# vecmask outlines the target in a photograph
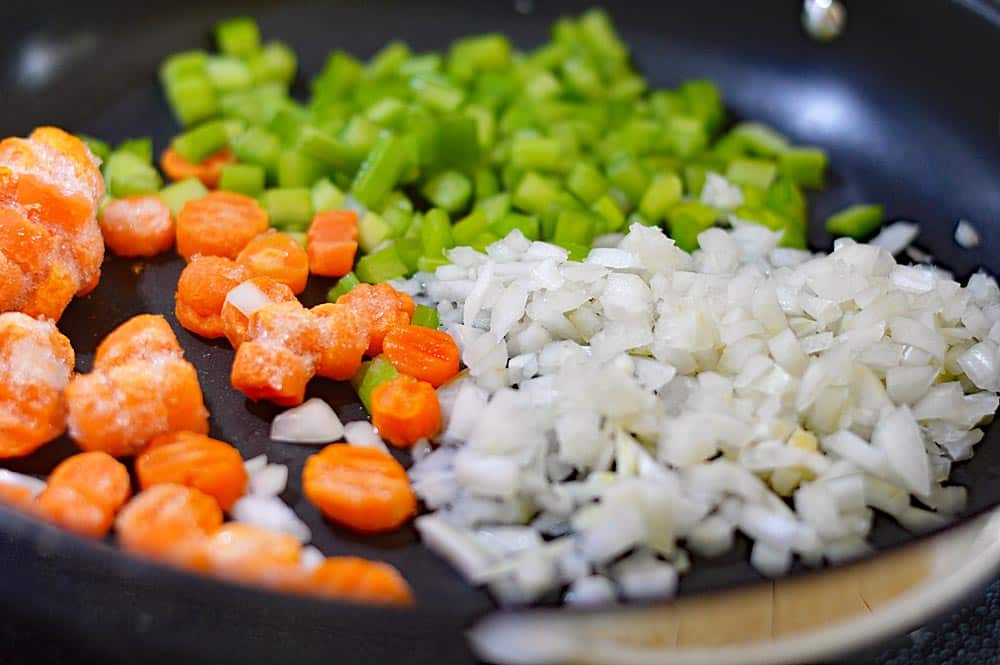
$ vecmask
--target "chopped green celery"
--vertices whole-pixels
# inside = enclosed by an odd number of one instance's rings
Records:
[[[287,93],[280,84],[263,84],[247,90],[240,90],[224,93],[219,96],[219,111],[224,117],[241,119],[251,125],[264,125],[268,123],[286,99]]]
[[[390,209],[394,208],[408,213],[412,213],[414,209],[413,203],[407,195],[402,191],[397,189],[389,193],[384,199],[382,203],[382,212],[383,214]]]
[[[713,144],[710,151],[713,156],[726,163],[736,158],[743,157],[748,155],[748,147],[744,139],[732,132],[723,136]]]
[[[310,121],[310,115],[308,111],[292,100],[285,100],[277,106],[267,128],[278,136],[284,143],[290,145],[296,143],[304,126]]]
[[[686,164],[683,171],[684,189],[688,194],[696,197],[700,195],[706,179],[708,170],[703,164]]]
[[[281,143],[279,138],[262,127],[250,127],[241,134],[230,141],[230,145],[234,155],[241,162],[263,166],[270,174],[277,175],[278,163],[281,153]]]
[[[491,223],[482,209],[477,208],[468,215],[454,224],[452,228],[452,233],[455,244],[461,246],[468,245],[479,235],[489,230]]]
[[[390,228],[390,237],[396,238],[404,236],[410,225],[412,220],[412,213],[399,207],[386,207],[380,214],[382,218]]]
[[[691,252],[698,247],[697,235],[713,226],[718,218],[719,214],[716,210],[697,201],[683,201],[675,206],[667,213],[667,224],[669,235],[681,249]]]
[[[538,214],[544,211],[548,205],[557,199],[561,193],[560,187],[552,181],[530,170],[521,178],[514,191],[512,201],[514,206],[526,212]]]
[[[655,149],[664,131],[662,123],[651,119],[642,119],[632,118],[616,133],[617,149],[640,155],[646,154]]]
[[[464,110],[465,115],[475,120],[477,132],[477,138],[480,149],[485,151],[492,147],[496,140],[497,129],[495,116],[490,110],[480,106],[467,106]]]
[[[591,164],[584,162],[578,162],[568,176],[566,183],[567,189],[587,204],[593,204],[604,195],[608,187],[608,182],[601,172]]]
[[[189,50],[172,54],[162,63],[159,69],[160,81],[165,87],[169,87],[179,81],[193,77],[205,76],[208,54],[202,50]]]
[[[507,236],[512,231],[518,228],[529,240],[539,240],[540,236],[540,228],[538,219],[534,216],[530,216],[517,213],[508,213],[505,217],[489,226],[490,231],[502,238]]]
[[[302,125],[298,134],[297,146],[302,152],[326,164],[335,169],[343,171],[353,171],[359,166],[365,153],[348,145],[343,141],[333,137],[312,125]]]
[[[730,135],[739,139],[752,154],[761,157],[773,158],[786,152],[790,146],[788,140],[778,132],[768,126],[758,123],[740,123],[731,130]]]
[[[368,108],[365,112],[365,117],[371,121],[384,127],[395,128],[404,120],[407,109],[405,103],[395,98],[390,97],[380,100]]]
[[[159,196],[175,218],[178,215],[187,201],[203,197],[208,194],[208,190],[200,180],[196,178],[189,178],[168,185],[159,191]]]
[[[162,185],[162,179],[155,168],[133,152],[121,151],[114,151],[102,167],[109,194],[115,198],[122,198],[133,195],[158,193]]]
[[[653,225],[665,219],[668,210],[681,201],[683,193],[683,184],[680,177],[673,173],[656,175],[639,202],[638,209],[640,214]]]
[[[571,210],[563,210],[558,215],[552,240],[554,243],[569,249],[571,245],[581,245],[589,247],[592,243],[597,227],[597,220],[593,214],[585,211]]]
[[[434,273],[438,267],[449,264],[451,262],[444,256],[433,257],[425,256],[420,256],[418,260],[418,270],[421,272]]]
[[[374,390],[379,386],[395,378],[399,373],[392,364],[382,354],[370,361],[365,361],[351,380],[352,385],[358,394],[360,400],[367,410],[371,411],[371,397]]]
[[[818,148],[803,148],[795,147],[787,150],[779,158],[779,172],[790,177],[798,184],[804,187],[818,189],[824,186],[827,157],[824,151]]]
[[[379,79],[395,75],[398,71],[401,64],[411,56],[411,52],[407,44],[401,41],[391,41],[371,57],[365,72],[370,79]]]
[[[335,303],[340,297],[348,292],[361,283],[354,272],[349,272],[338,280],[329,290],[326,297],[328,302]]]
[[[411,56],[399,64],[398,75],[403,78],[408,78],[422,74],[432,74],[440,72],[442,68],[444,60],[440,54],[436,53],[428,53],[424,54]]]
[[[439,328],[439,315],[435,308],[424,305],[416,305],[411,321],[411,325],[419,326],[434,329]]]
[[[258,83],[276,81],[289,85],[295,77],[297,66],[297,59],[295,54],[286,44],[279,42],[271,42],[263,47],[249,58],[248,63],[253,74],[254,81]]]
[[[605,95],[605,88],[598,72],[584,59],[576,57],[564,61],[561,67],[563,78],[570,92],[580,97],[591,100],[602,99]]]
[[[476,206],[476,210],[481,210],[489,221],[492,222],[499,220],[509,212],[511,208],[511,195],[507,192],[503,192],[477,202]]]
[[[586,47],[598,57],[615,61],[624,61],[628,56],[628,50],[617,34],[605,10],[595,8],[587,11],[578,19],[579,38]]]
[[[355,273],[360,281],[371,284],[376,284],[407,275],[407,267],[400,257],[394,244],[390,242],[380,249],[367,254],[359,259],[355,268]]]
[[[422,244],[419,239],[402,237],[395,240],[394,243],[397,253],[407,269],[407,274],[411,274],[415,272],[419,269],[419,261],[422,251]]]
[[[362,76],[364,69],[362,63],[352,56],[342,51],[337,50],[329,55],[321,72],[311,83],[311,89],[314,96],[321,96],[326,95],[333,99],[346,97],[357,85]]]
[[[665,147],[674,154],[683,159],[689,159],[699,154],[708,146],[709,138],[704,119],[696,116],[679,114],[669,117],[662,138]]]
[[[450,75],[463,82],[468,83],[477,75],[483,72],[501,71],[510,67],[512,60],[512,47],[507,37],[501,34],[493,33],[466,37],[453,43],[448,58],[448,70]]]
[[[245,61],[235,57],[225,56],[210,56],[206,64],[206,74],[213,86],[218,92],[223,93],[250,88],[253,84],[253,75],[250,68]]]
[[[281,152],[278,160],[277,177],[278,186],[284,188],[309,187],[324,175],[325,171],[324,164],[319,160],[299,150],[286,149]]]
[[[358,225],[358,238],[359,246],[363,252],[367,253],[372,251],[385,240],[389,238],[392,232],[392,228],[387,224],[381,216],[369,209],[360,219]]]
[[[258,26],[255,20],[249,17],[233,17],[220,22],[215,26],[215,36],[217,45],[220,51],[230,56],[245,57],[255,53],[260,47],[260,35]]]
[[[682,161],[675,157],[661,154],[642,156],[639,160],[640,165],[648,172],[653,173],[665,173],[669,172],[678,173],[682,170]]]
[[[548,71],[543,70],[534,74],[525,82],[524,91],[527,96],[537,100],[550,98],[558,96],[563,89],[558,78]]]
[[[485,252],[487,247],[500,239],[499,237],[488,231],[479,235],[469,243],[469,246],[481,252]]]
[[[827,231],[837,236],[849,236],[856,239],[860,239],[872,234],[880,228],[884,221],[883,209],[880,205],[866,204],[857,204],[844,209],[828,218],[825,226]]]
[[[712,82],[705,80],[691,80],[682,84],[678,90],[685,100],[688,108],[695,115],[703,119],[708,133],[713,134],[720,128],[725,118],[725,112],[722,102],[721,94],[716,86]]]
[[[493,196],[499,193],[499,181],[494,171],[486,167],[475,170],[474,177],[474,194],[477,202]]]
[[[653,114],[661,119],[665,119],[675,115],[684,114],[688,112],[688,105],[686,100],[680,92],[672,90],[656,90],[651,93],[648,99],[649,106]]]
[[[585,260],[589,254],[591,248],[590,244],[566,243],[560,246],[569,251],[569,259],[573,261],[577,261],[581,262]]]
[[[166,97],[173,113],[176,118],[183,126],[188,127],[216,116],[219,112],[219,101],[213,86],[205,74],[189,76],[166,84]]]
[[[637,160],[627,155],[622,155],[609,162],[606,168],[607,178],[611,185],[624,192],[632,203],[639,201],[649,185],[650,177],[642,168]]]
[[[772,188],[766,191],[751,185],[742,185],[740,188],[742,192],[745,206],[752,207],[764,207],[768,191]]]
[[[511,162],[515,167],[527,170],[534,170],[551,171],[558,166],[561,152],[559,142],[553,138],[533,137],[518,137],[513,140],[511,147]]]
[[[229,135],[226,125],[223,121],[209,121],[174,137],[171,145],[176,152],[187,161],[198,164],[228,145]]]
[[[123,140],[116,148],[115,151],[122,151],[132,153],[139,157],[148,164],[152,165],[153,161],[153,145],[151,137],[142,137],[140,138],[132,138]]]
[[[730,182],[742,185],[749,185],[765,189],[769,187],[777,175],[777,166],[772,162],[761,159],[745,158],[731,160],[724,175]]]
[[[372,149],[384,131],[377,125],[362,115],[358,114],[351,117],[340,133],[339,138],[350,147],[366,154]]]
[[[610,88],[608,92],[610,100],[637,100],[647,89],[647,83],[641,76],[635,75],[628,75],[616,81]]]
[[[462,169],[472,167],[479,161],[480,155],[478,136],[478,123],[474,117],[460,115],[442,118],[437,128],[438,141],[437,154],[441,165]]]
[[[410,239],[415,239],[419,241],[422,235],[423,219],[423,213],[417,212],[412,216],[409,228],[405,232],[404,237]]]
[[[407,157],[405,149],[401,141],[391,133],[386,133],[380,136],[357,172],[351,190],[355,198],[368,207],[378,207],[389,193],[395,188],[406,165]]]
[[[766,191],[762,204],[780,214],[804,225],[807,220],[807,202],[801,190],[790,177],[779,176]]]
[[[266,175],[264,168],[260,166],[249,164],[227,164],[222,169],[219,182],[219,189],[227,191],[242,193],[255,198],[264,190]]]
[[[450,213],[459,212],[467,207],[472,193],[472,185],[468,177],[457,171],[447,170],[438,174],[425,183],[421,191],[434,205],[443,209]]]
[[[735,211],[735,216],[740,219],[762,225],[772,230],[784,232],[779,246],[802,249],[806,248],[805,223],[786,216],[767,208],[755,208],[748,206],[743,206]]]
[[[299,231],[307,229],[312,220],[313,215],[311,191],[305,187],[296,187],[292,188],[277,188],[265,190],[261,197],[262,203],[268,212],[271,225],[280,229]]]
[[[434,258],[442,256],[445,250],[455,246],[455,241],[452,234],[452,227],[448,214],[440,208],[434,208],[424,214],[421,237],[423,256]]]
[[[109,143],[91,136],[83,134],[76,134],[77,138],[81,140],[85,144],[92,154],[103,162],[107,159],[111,152],[111,147]]]
[[[604,195],[591,205],[591,210],[601,217],[604,223],[601,229],[601,233],[612,233],[621,229],[625,223],[626,219],[625,215],[616,202],[608,195]]]
[[[807,249],[808,242],[807,233],[807,228],[805,224],[800,224],[790,221],[786,226],[779,246],[788,248],[801,249]]]
[[[495,111],[509,100],[515,94],[519,91],[519,85],[509,73],[488,73],[478,76],[470,98],[470,103],[483,106]]]
[[[454,112],[459,108],[465,99],[465,91],[453,85],[446,77],[432,74],[425,74],[410,78],[410,87],[413,92],[415,99],[425,106],[437,112]]]
[[[327,178],[321,178],[314,183],[311,189],[311,199],[314,212],[320,212],[338,210],[343,207],[345,196],[343,192]]]

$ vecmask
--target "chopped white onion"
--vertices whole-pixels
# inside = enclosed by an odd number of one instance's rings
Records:
[[[248,317],[260,308],[272,303],[272,300],[257,287],[253,282],[248,280],[241,283],[229,291],[225,297],[225,301],[232,305],[244,315]]]
[[[271,440],[307,444],[324,444],[339,440],[344,435],[344,426],[331,407],[321,398],[311,398],[299,406],[287,410],[275,417],[271,426],[270,436]]]

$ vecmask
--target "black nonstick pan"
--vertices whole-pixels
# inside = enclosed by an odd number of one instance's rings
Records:
[[[922,223],[917,246],[964,279],[980,265],[993,272],[1000,268],[1000,6],[985,0],[848,0],[848,26],[840,41],[820,45],[803,34],[796,0],[653,2],[614,0],[608,7],[638,66],[654,86],[671,86],[688,77],[716,80],[733,115],[769,122],[800,143],[822,145],[831,156],[830,187],[812,198],[811,244],[822,249],[831,244],[819,221],[838,208],[857,201],[883,202],[888,217]],[[292,481],[284,497],[313,529],[315,544],[327,554],[353,554],[385,560],[399,567],[413,586],[419,603],[411,611],[351,606],[266,593],[193,577],[130,558],[107,544],[86,542],[0,508],[0,597],[6,610],[41,620],[66,637],[98,645],[109,662],[282,664],[333,662],[447,665],[473,661],[462,632],[494,607],[487,594],[469,587],[446,564],[421,546],[412,528],[380,537],[358,537],[326,523],[301,494],[298,474],[311,448],[269,442],[267,425],[277,409],[248,402],[227,384],[232,349],[190,335],[173,321],[173,293],[183,262],[172,254],[142,263],[108,258],[99,289],[70,306],[59,325],[77,348],[79,370],[88,371],[97,342],[120,322],[140,312],[166,313],[198,371],[212,416],[212,434],[238,446],[246,458],[262,453],[291,468]],[[300,89],[334,47],[366,57],[390,39],[403,38],[417,50],[442,48],[455,38],[477,32],[502,31],[524,48],[541,42],[555,17],[584,10],[585,4],[545,0],[506,2],[368,0],[364,2],[264,3],[212,1],[62,2],[7,0],[0,4],[0,135],[25,134],[38,124],[53,124],[112,140],[152,134],[159,153],[177,129],[155,82],[156,65],[171,51],[209,45],[209,29],[218,19],[243,12],[258,18],[265,37],[286,40],[300,54]],[[954,466],[953,481],[969,489],[968,518],[1000,503],[1000,428],[992,427],[972,460]],[[722,559],[697,562],[681,582],[680,594],[693,594],[761,580],[747,562],[749,549],[746,542]],[[309,391],[330,401],[345,421],[365,416],[348,386],[315,381]],[[17,471],[45,474],[74,447],[58,440],[32,457],[5,465]],[[870,539],[878,551],[915,540],[889,519],[879,518]],[[959,218],[971,220],[982,235],[979,248],[962,250],[952,237]],[[304,296],[308,305],[319,301],[329,284],[316,279]]]

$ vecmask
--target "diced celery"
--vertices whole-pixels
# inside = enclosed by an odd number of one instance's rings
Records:
[[[334,286],[330,288],[327,294],[327,301],[333,303],[337,301],[339,297],[347,293],[356,286],[361,283],[354,272],[350,272],[338,280]]]
[[[208,190],[201,181],[196,178],[189,178],[189,179],[178,181],[167,186],[160,190],[159,195],[162,200],[170,210],[172,215],[175,217],[179,214],[184,205],[187,201],[203,197],[208,194]]]
[[[372,284],[379,283],[407,275],[407,267],[400,257],[394,244],[390,242],[380,249],[364,256],[359,259],[355,268],[355,274],[360,281]]]
[[[884,214],[881,206],[869,204],[857,204],[844,209],[828,218],[825,225],[828,232],[832,234],[860,239],[872,234],[880,228],[884,220]]]
[[[436,329],[439,327],[439,316],[436,309],[425,305],[416,305],[414,313],[411,322],[412,325]]]

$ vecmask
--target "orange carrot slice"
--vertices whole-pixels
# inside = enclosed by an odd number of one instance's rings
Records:
[[[234,260],[249,242],[268,228],[268,215],[255,199],[238,193],[215,191],[201,198],[188,201],[181,210],[177,219],[176,230],[177,252],[187,260],[196,254],[227,257]]]
[[[248,270],[231,259],[215,256],[195,256],[182,272],[178,282],[175,304],[175,315],[182,326],[190,331],[207,338],[215,338],[224,336],[224,328],[221,314],[228,292],[251,277]]]
[[[296,240],[286,234],[270,230],[250,241],[238,255],[236,262],[246,267],[254,276],[266,276],[289,286],[295,294],[301,293],[305,288],[309,273],[309,260],[306,252]]]
[[[136,459],[135,467],[141,489],[146,489],[154,485],[167,483],[191,486],[215,498],[222,509],[228,511],[245,492],[247,483],[247,474],[238,450],[228,444],[199,433],[179,431],[156,436]]]
[[[352,269],[358,246],[357,240],[357,214],[353,211],[328,211],[317,213],[313,219],[307,235],[307,247],[310,269],[313,274],[324,276],[337,277],[345,275]]]
[[[175,235],[174,223],[169,210],[157,195],[140,195],[110,201],[103,209],[100,221],[100,225],[105,244],[117,255],[128,257],[150,257],[168,250],[172,247]]]
[[[230,302],[226,300],[223,306],[221,315],[223,331],[233,348],[237,349],[245,340],[249,319],[244,313]],[[271,303],[289,302],[296,301],[295,295],[287,285],[276,281],[268,277],[255,277],[245,282],[254,285]]]
[[[369,324],[366,318],[347,305],[327,303],[313,307],[311,311],[317,318],[320,335],[320,342],[317,351],[317,361],[316,374],[334,380],[349,380],[360,367],[365,352],[369,344]]]
[[[179,181],[194,177],[199,179],[208,189],[215,189],[218,185],[222,169],[228,164],[235,163],[235,159],[228,147],[198,163],[192,163],[182,157],[172,147],[166,149],[161,156],[161,166],[165,174],[173,181]]]
[[[428,383],[402,374],[376,387],[371,396],[371,413],[372,421],[382,437],[394,445],[401,447],[410,447],[422,438],[429,438],[437,434],[441,426],[441,415],[439,402],[434,388]]]
[[[383,342],[383,354],[400,373],[409,375],[438,387],[456,375],[459,371],[460,351],[452,337],[445,332],[421,326],[406,325],[394,328],[387,333]]]
[[[397,569],[389,564],[356,557],[332,557],[327,559],[311,573],[307,579],[306,592],[324,597],[361,603],[406,606],[414,604],[412,590]]]
[[[415,308],[412,298],[407,294],[398,291],[388,284],[383,283],[378,285],[360,284],[339,298],[336,303],[347,305],[367,319],[369,326],[369,344],[366,355],[375,356],[381,353],[384,337],[392,328],[409,324]]]
[[[85,536],[100,537],[108,532],[119,509],[124,505],[131,493],[130,481],[127,469],[117,460],[103,452],[86,452],[69,457],[57,466],[48,479],[46,487],[37,497],[35,503],[36,513],[51,522]]]

